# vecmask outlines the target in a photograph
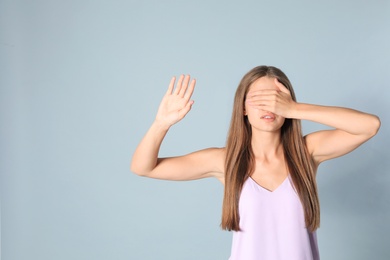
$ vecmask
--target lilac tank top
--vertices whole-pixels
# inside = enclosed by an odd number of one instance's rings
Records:
[[[240,197],[239,203],[240,225],[241,231],[237,232],[233,231],[233,237],[231,255],[229,260],[320,260],[318,249],[316,233],[308,231],[305,226],[305,221],[303,208],[299,198],[293,186],[292,180],[288,176],[284,181],[277,189],[272,192],[262,187],[249,177],[244,183]]]

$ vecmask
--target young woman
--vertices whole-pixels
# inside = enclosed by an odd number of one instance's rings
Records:
[[[224,195],[221,227],[234,233],[230,260],[274,260],[283,259],[294,260],[319,259],[316,232],[320,222],[320,211],[316,180],[316,170],[321,162],[349,153],[376,134],[380,126],[379,117],[347,108],[297,103],[292,86],[286,75],[278,68],[267,66],[259,66],[248,72],[241,81],[235,95],[233,111],[226,147],[222,148],[209,148],[178,157],[158,158],[159,149],[165,135],[171,126],[180,121],[190,110],[193,102],[191,98],[195,85],[195,80],[190,81],[190,77],[181,75],[175,87],[175,78],[172,78],[167,91],[161,103],[155,120],[135,151],[131,165],[131,171],[141,176],[171,180],[191,180],[208,177],[215,177],[224,184]],[[309,120],[329,126],[335,129],[320,131],[302,136],[300,120]]]

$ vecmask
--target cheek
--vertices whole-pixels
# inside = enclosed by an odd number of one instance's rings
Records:
[[[282,118],[281,121],[280,126],[282,127],[283,126],[285,122],[285,118]]]
[[[248,114],[253,114],[258,112],[259,110],[256,108],[252,108],[254,107],[245,104],[244,109],[245,113]]]
[[[248,115],[247,114],[249,107],[246,103],[245,101],[244,108],[244,115]]]
[[[253,117],[257,116],[258,112],[257,114],[257,111],[253,111],[253,109],[251,110],[247,110],[247,116],[249,117]]]
[[[249,108],[250,109],[246,110],[246,115],[247,119],[252,126],[252,123],[259,119],[258,112],[258,110],[257,109]]]

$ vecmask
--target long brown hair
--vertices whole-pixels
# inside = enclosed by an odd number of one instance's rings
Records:
[[[225,177],[225,183],[221,227],[229,231],[233,230],[240,231],[239,222],[240,218],[238,209],[240,194],[244,183],[254,170],[254,157],[251,145],[252,131],[248,118],[244,116],[244,104],[246,96],[252,83],[256,80],[265,76],[277,79],[281,83],[290,91],[292,99],[296,102],[296,98],[291,84],[288,78],[280,69],[270,66],[258,66],[249,71],[242,79],[237,89],[235,96],[231,122],[226,144]],[[307,150],[304,137],[302,135],[301,124],[300,120],[286,118],[281,130],[281,138],[288,169],[296,191],[301,201],[304,211],[306,226],[310,231],[314,231],[319,227],[320,217],[320,211],[317,187],[315,177],[315,167],[311,156]]]

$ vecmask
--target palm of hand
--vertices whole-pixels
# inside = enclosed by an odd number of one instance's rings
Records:
[[[175,77],[172,78],[167,91],[160,104],[156,118],[156,120],[169,127],[183,119],[190,109],[193,103],[190,99],[192,95],[195,85],[195,80],[194,78],[189,85],[190,77],[188,74],[185,78],[183,75],[179,78],[175,91],[174,89]]]

